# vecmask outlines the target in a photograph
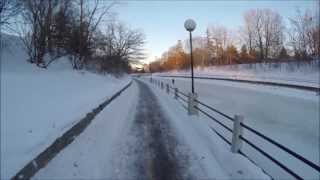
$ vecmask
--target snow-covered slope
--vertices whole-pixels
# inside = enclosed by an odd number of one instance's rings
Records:
[[[1,178],[10,178],[28,162],[41,152],[58,137],[100,103],[128,83],[129,77],[124,77],[121,79],[117,79],[110,75],[104,76],[86,72],[73,71],[70,64],[66,58],[62,58],[51,66],[47,70],[39,68],[26,62],[27,56],[23,48],[21,41],[17,37],[2,34],[1,43],[5,45],[0,51],[1,55]]]
[[[313,60],[309,62],[299,62],[301,63],[294,62],[272,63],[267,63],[245,64],[235,65],[215,66],[203,68],[199,67],[195,69],[195,76],[202,77],[207,77],[224,78],[233,79],[250,80],[272,82],[290,84],[296,85],[300,85],[312,87],[320,87],[319,83],[320,81],[320,60]],[[176,75],[191,76],[189,71],[182,70],[180,71],[174,71],[159,73],[157,74],[164,75]]]

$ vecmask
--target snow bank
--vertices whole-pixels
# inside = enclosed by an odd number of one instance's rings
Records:
[[[291,84],[308,86],[313,87],[320,87],[319,83],[320,81],[320,60],[315,60],[308,62],[298,62],[268,63],[245,64],[235,65],[214,66],[205,68],[197,67],[194,72],[195,76],[206,77],[226,78],[235,79],[252,80],[272,82]],[[157,74],[164,75],[184,75],[189,76],[190,74],[189,70],[183,70],[179,71],[173,71]]]
[[[87,129],[82,133],[65,149],[54,158],[50,162],[47,166],[39,171],[32,179],[52,179],[53,177],[56,179],[122,179],[120,178],[116,178],[118,173],[125,175],[131,174],[130,170],[123,167],[119,167],[118,164],[115,164],[115,160],[124,159],[126,166],[133,157],[132,154],[126,156],[120,153],[125,149],[131,150],[132,147],[125,146],[119,149],[118,143],[128,138],[126,132],[128,132],[133,122],[138,100],[138,88],[135,82],[130,87],[121,94],[116,100],[111,102],[107,107],[98,114]]]
[[[1,178],[10,178],[28,162],[41,152],[74,124],[100,103],[113,94],[129,82],[129,78],[125,77],[118,79],[110,75],[104,76],[86,72],[72,71],[69,62],[66,58],[62,58],[51,66],[47,70],[36,67],[26,62],[27,55],[23,50],[21,42],[17,37],[5,35],[2,35],[2,41],[7,47],[0,49],[1,55],[1,158]]]

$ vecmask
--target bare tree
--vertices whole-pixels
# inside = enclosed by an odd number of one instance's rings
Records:
[[[142,32],[138,30],[134,30],[130,29],[123,24],[121,23],[113,22],[108,25],[106,32],[107,44],[107,52],[112,53],[108,55],[113,55],[121,57],[122,59],[126,59],[132,61],[134,61],[141,58],[141,55],[143,55],[142,50],[142,46],[143,46],[145,42],[145,38],[143,33]]]
[[[0,0],[0,26],[2,27],[6,25],[10,25],[9,24],[10,17],[11,18],[15,16],[19,13],[20,7],[20,6],[17,0]]]
[[[278,54],[279,47],[281,47],[283,43],[284,36],[283,35],[284,26],[282,21],[282,17],[276,12],[269,9],[256,9],[247,11],[244,15],[244,30],[245,38],[247,42],[247,46],[249,47],[249,52],[253,51],[254,49],[258,49],[259,57],[261,60],[269,58],[276,57]]]
[[[224,26],[220,26],[216,25],[218,26],[212,26],[208,27],[207,38],[209,43],[212,43],[207,47],[212,47],[209,50],[213,56],[213,58],[216,64],[222,64],[225,57],[224,51],[227,47],[229,39],[228,36],[228,31]]]
[[[207,28],[206,33],[206,48],[208,56],[208,64],[213,65],[214,51],[214,46],[212,40],[210,36],[210,33],[209,28]]]
[[[98,47],[99,47],[99,51],[97,53],[103,56],[100,63],[101,68],[105,71],[112,69],[118,70],[124,69],[131,63],[138,63],[138,61],[144,58],[143,47],[145,40],[145,36],[140,30],[130,29],[123,24],[113,21],[108,24],[103,40]]]
[[[76,28],[80,29],[76,33],[75,37],[78,38],[78,47],[74,47],[73,54],[73,67],[76,69],[82,69],[87,62],[89,57],[92,52],[92,39],[97,29],[103,18],[107,15],[109,11],[116,3],[116,1],[106,2],[108,1],[98,0],[87,1],[85,0],[78,0],[76,4],[78,7],[79,16],[78,14],[79,19],[76,19],[75,24]]]
[[[255,12],[253,11],[249,11],[244,14],[244,26],[243,31],[242,31],[244,35],[244,39],[246,44],[248,48],[249,54],[254,48],[254,44],[255,30],[254,20],[252,19]]]
[[[259,58],[262,59],[264,58],[263,43],[263,38],[262,40],[263,33],[262,14],[260,10],[248,10],[244,15],[245,31],[247,38],[247,45],[249,48],[249,53],[253,51],[253,49],[259,49]]]
[[[265,43],[264,47],[265,53],[265,58],[274,57],[278,56],[278,55],[283,44],[284,34],[283,36],[283,31],[284,27],[282,21],[282,17],[276,12],[272,11],[269,9],[265,9],[263,15],[263,19],[264,29],[263,27],[264,35],[264,39]]]
[[[23,2],[24,7],[24,11],[23,16],[24,20],[30,27],[29,31],[25,37],[25,43],[28,47],[29,59],[30,62],[35,64],[40,67],[46,67],[45,63],[43,59],[47,51],[47,45],[48,39],[50,42],[50,31],[52,11],[54,0],[27,0]]]
[[[298,53],[301,58],[308,58],[304,56],[315,56],[319,55],[319,32],[320,34],[319,25],[319,18],[316,12],[314,16],[313,16],[311,12],[307,10],[303,13],[298,9],[297,8],[296,15],[296,16],[292,18],[289,18],[291,25],[289,33],[290,43],[290,44],[293,48],[297,56]]]
[[[69,44],[72,40],[72,34],[71,36],[74,20],[74,8],[72,5],[72,0],[65,0],[60,2],[59,6],[52,15],[51,20],[52,21],[50,29],[50,43],[49,47],[51,50],[54,49],[54,56],[58,57],[66,55],[68,53],[68,46]]]
[[[193,38],[193,45],[194,53],[193,51],[194,62],[195,66],[199,66],[203,67],[209,65],[210,63],[210,58],[209,49],[208,47],[212,46],[212,42],[210,46],[210,44],[208,44],[208,39],[207,37],[203,37],[197,36]],[[189,42],[191,41],[186,41]],[[187,48],[190,49],[189,47]],[[187,44],[189,45],[189,43]]]
[[[66,0],[62,1],[58,0],[26,0],[21,2],[23,12],[22,17],[23,21],[19,23],[20,30],[17,31],[21,38],[29,57],[28,61],[35,64],[39,67],[46,68],[53,62],[60,57],[66,55],[67,40],[70,39],[71,29],[71,23],[73,16],[73,8],[71,2],[73,0]],[[47,58],[43,57],[47,56]]]

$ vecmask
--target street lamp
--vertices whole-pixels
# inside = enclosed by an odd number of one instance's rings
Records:
[[[191,81],[192,79],[191,86],[192,90],[190,94],[189,92],[188,103],[188,109],[189,115],[193,115],[196,114],[197,116],[198,112],[197,109],[195,107],[197,104],[197,100],[196,102],[197,96],[197,95],[194,91],[194,79],[193,64],[193,60],[192,43],[192,31],[196,28],[196,24],[194,20],[190,19],[187,19],[184,24],[185,29],[188,31],[189,31],[190,43],[190,54],[191,72]]]
[[[191,65],[191,71],[192,87],[192,93],[194,93],[194,80],[193,65],[193,61],[192,46],[192,34],[191,32],[196,28],[196,24],[194,20],[190,19],[187,19],[184,24],[185,29],[188,31],[189,31],[190,43],[190,55],[191,63],[190,61]]]

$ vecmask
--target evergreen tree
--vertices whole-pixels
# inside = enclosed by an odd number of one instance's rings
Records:
[[[234,45],[230,45],[229,47],[228,45],[226,52],[226,56],[227,64],[234,64],[238,62],[238,52],[235,46]]]
[[[240,61],[243,62],[247,62],[249,58],[249,54],[248,54],[246,45],[242,45],[240,55]]]
[[[289,54],[288,56],[287,51],[285,47],[282,47],[278,57],[280,59],[285,59],[289,58]]]

